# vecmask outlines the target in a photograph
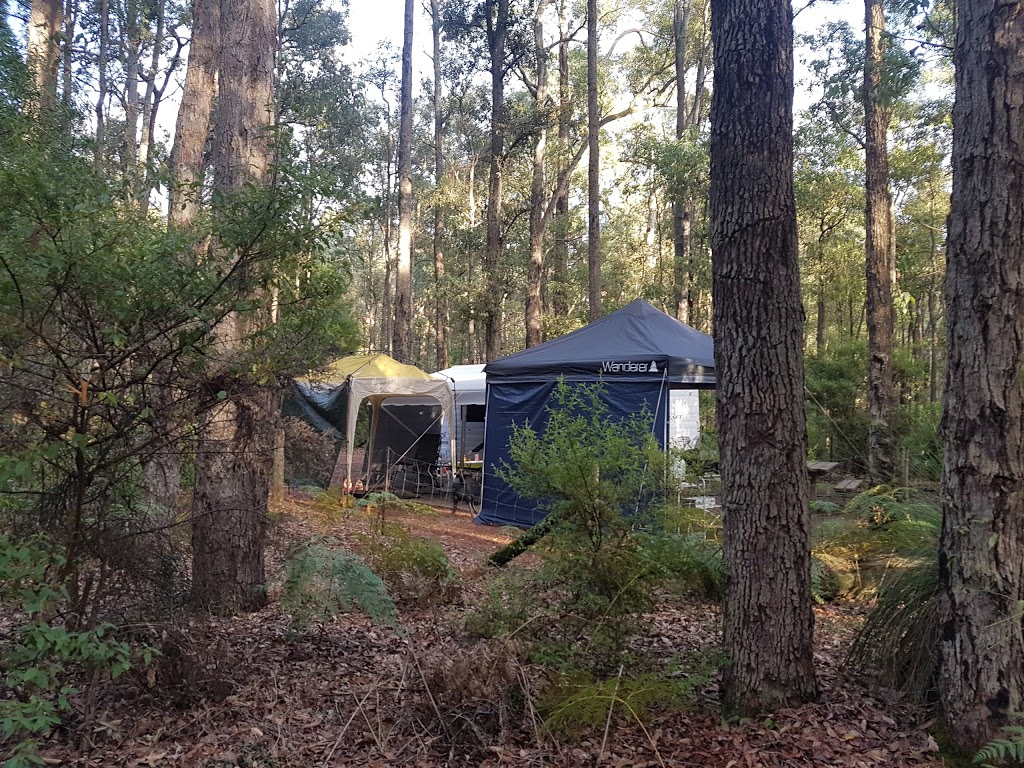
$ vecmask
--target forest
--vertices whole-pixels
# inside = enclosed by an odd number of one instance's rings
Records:
[[[866,0],[860,4],[768,0],[405,0],[392,19],[382,1],[374,32],[351,23],[368,0],[0,0],[0,765],[205,766],[1011,766],[1024,764],[1024,108],[1024,1]],[[501,445],[464,446],[430,458],[430,494],[337,481],[338,435],[281,414],[296,385],[319,385],[350,355],[380,356],[414,375],[500,361],[603,325],[638,301],[663,321],[713,345],[713,366],[696,362],[701,439],[683,448],[665,446],[661,400],[624,414],[609,407],[609,388],[636,363],[610,363],[595,382],[546,372],[544,413],[501,422]],[[538,511],[533,527],[479,525],[474,471],[494,477]],[[371,451],[378,411],[354,425],[360,450]]]

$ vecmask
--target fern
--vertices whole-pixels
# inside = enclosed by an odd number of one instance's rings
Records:
[[[442,546],[436,542],[428,539],[412,536],[397,524],[381,521],[378,529],[372,533],[358,536],[359,547],[373,568],[396,597],[419,603],[426,601],[442,602],[454,596],[458,587],[458,574],[451,565]]]
[[[331,538],[310,540],[299,547],[285,564],[286,576],[280,601],[282,609],[292,617],[292,629],[304,630],[315,624],[324,624],[339,613],[357,607],[370,616],[373,621],[399,630],[398,611],[382,580],[369,569],[360,557],[350,552],[336,549],[338,542]]]
[[[996,768],[996,765],[1015,765],[1024,764],[1024,725],[1008,725],[1001,728],[1002,738],[997,737],[988,742],[974,757],[972,762],[979,765],[983,768]]]
[[[822,500],[812,500],[810,503],[810,512],[814,514],[833,515],[841,514],[843,510],[842,506],[836,503]]]
[[[604,726],[612,708],[640,724],[647,722],[652,714],[669,709],[684,709],[692,705],[695,690],[709,681],[716,672],[712,664],[697,663],[687,676],[665,678],[649,673],[626,677],[595,680],[584,673],[560,676],[539,702],[539,709],[544,718],[544,727],[547,731],[571,734]]]

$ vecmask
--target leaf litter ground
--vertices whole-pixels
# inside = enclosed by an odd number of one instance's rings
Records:
[[[150,627],[153,642],[164,652],[154,665],[98,690],[90,719],[73,720],[41,747],[47,764],[125,768],[176,766],[276,768],[307,766],[473,766],[529,768],[548,766],[759,768],[825,766],[904,768],[941,765],[925,713],[844,668],[844,656],[864,610],[856,606],[816,607],[816,662],[821,690],[820,701],[740,723],[723,723],[717,711],[717,683],[706,685],[691,712],[661,712],[643,725],[615,714],[605,731],[569,737],[546,734],[528,701],[510,709],[508,690],[536,691],[543,671],[516,661],[515,640],[472,640],[461,632],[460,614],[481,596],[485,556],[512,539],[508,531],[475,525],[469,513],[444,511],[430,513],[390,512],[387,519],[441,543],[466,584],[459,604],[442,608],[404,608],[401,616],[408,635],[403,638],[357,614],[346,614],[298,639],[289,634],[288,619],[274,603],[257,614],[230,618],[186,617],[175,623]],[[650,617],[650,631],[638,641],[637,650],[664,660],[715,646],[721,636],[717,606],[667,598]],[[327,533],[344,545],[374,522],[371,515],[357,510],[344,519],[324,519],[311,504],[296,499],[278,507],[267,571],[278,574],[289,547],[309,536]],[[528,555],[512,567],[531,567]]]

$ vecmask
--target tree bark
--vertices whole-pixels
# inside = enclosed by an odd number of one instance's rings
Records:
[[[51,109],[57,104],[57,85],[61,51],[60,41],[63,19],[63,0],[32,0],[31,4],[28,29],[28,61],[32,70],[38,99],[37,111]]]
[[[588,319],[592,322],[602,316],[600,227],[600,133],[597,72],[598,37],[597,26],[597,0],[587,0],[587,52],[588,164]]]
[[[568,273],[568,236],[569,190],[567,184],[564,189],[559,189],[556,193],[556,226],[555,241],[552,256],[552,282],[554,286],[551,291],[550,306],[554,316],[563,317],[568,314],[568,302],[566,296],[566,284]],[[559,40],[558,51],[559,73],[559,102],[558,123],[559,173],[563,173],[569,146],[569,130],[572,108],[569,72],[569,46],[567,22],[565,11],[565,0],[561,0],[559,7]]]
[[[486,245],[484,259],[484,303],[486,359],[490,361],[500,357],[502,350],[502,281],[500,273],[500,263],[503,246],[501,223],[505,126],[504,121],[504,89],[506,41],[509,18],[509,0],[488,0],[487,33],[491,74],[491,116],[488,194],[486,217]]]
[[[436,360],[437,370],[448,368],[450,311],[445,277],[445,265],[443,247],[444,216],[441,200],[439,195],[434,207],[433,248],[435,287]],[[440,189],[443,181],[444,165],[444,118],[442,112],[441,83],[441,18],[438,0],[430,0],[432,25],[434,141],[434,174],[435,188]]]
[[[139,4],[134,0],[128,0],[125,4],[125,17],[123,29],[122,46],[125,52],[125,117],[123,137],[123,159],[125,171],[133,170],[137,162],[138,150],[138,129],[140,109],[139,85],[141,66],[141,24]]]
[[[868,336],[868,404],[869,408],[868,463],[871,482],[877,484],[892,481],[896,466],[891,423],[894,405],[892,360],[895,317],[893,302],[893,277],[895,270],[892,205],[887,147],[888,109],[884,106],[881,90],[885,51],[885,20],[883,0],[865,0],[866,39],[864,81],[866,200],[865,240],[866,262],[866,305]]]
[[[729,712],[754,713],[811,700],[817,693],[812,657],[813,618],[810,579],[810,530],[805,431],[803,355],[803,314],[799,291],[797,231],[793,181],[792,103],[793,93],[791,4],[786,0],[713,0],[712,23],[714,62],[711,131],[711,220],[717,396],[724,513],[724,555],[727,573],[727,594],[724,613],[724,645],[730,660],[723,672],[723,705]]]
[[[399,195],[398,203],[399,215],[398,257],[395,284],[395,317],[392,348],[395,358],[404,363],[412,363],[412,252],[414,201],[412,195],[412,161],[411,156],[412,134],[412,59],[414,8],[413,0],[405,0],[404,40],[403,44],[398,157]]]
[[[682,197],[678,197],[673,203],[673,239],[674,247],[673,292],[675,317],[682,322],[689,322],[689,304],[687,297],[689,286],[685,284],[688,271],[690,252],[691,213]],[[692,8],[692,0],[676,0],[673,13],[674,58],[676,85],[676,112],[675,139],[680,142],[685,134],[688,115],[685,82],[688,33]]]
[[[101,172],[106,153],[105,142],[105,107],[108,83],[107,70],[109,43],[109,0],[100,0],[99,39],[99,46],[97,62],[97,97],[95,109],[95,138],[94,167],[97,172]]]
[[[1024,353],[1024,106],[1024,18],[1019,3],[1000,3],[993,0],[963,0],[958,7],[952,161],[953,173],[945,290],[947,309],[948,355],[942,431],[945,451],[943,486],[944,518],[939,560],[942,595],[939,692],[950,736],[956,746],[971,754],[1024,707],[1024,642],[1021,607],[1024,602],[1024,395],[1021,377]]]
[[[538,0],[534,18],[534,45],[537,64],[536,103],[538,118],[541,122],[534,145],[529,224],[530,230],[530,257],[527,276],[527,292],[525,310],[526,332],[526,347],[538,346],[542,341],[543,317],[542,287],[544,266],[544,245],[546,222],[544,209],[546,205],[545,186],[545,161],[547,137],[548,83],[547,54],[543,29],[543,13],[547,0]]]
[[[175,135],[170,158],[172,173],[172,181],[169,192],[169,224],[172,229],[187,229],[194,224],[198,216],[203,170],[203,154],[210,131],[212,108],[215,94],[220,44],[220,17],[221,9],[219,0],[192,0],[193,27],[182,98],[177,117]]]
[[[273,388],[256,385],[230,373],[226,365],[237,352],[239,342],[271,320],[268,308],[232,313],[215,330],[217,345],[211,357],[209,395],[218,400],[200,426],[193,508],[193,601],[198,605],[221,613],[257,609],[266,604],[264,550],[269,489],[279,397]],[[273,80],[277,29],[275,0],[221,0],[221,33],[217,125],[213,148],[215,183],[226,194],[243,193],[247,185],[265,185],[273,156],[268,131],[273,122]]]

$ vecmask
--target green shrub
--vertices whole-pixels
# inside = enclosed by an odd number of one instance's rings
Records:
[[[292,616],[292,628],[297,631],[304,631],[316,624],[322,625],[342,611],[350,611],[357,607],[367,614],[377,623],[399,630],[398,611],[382,580],[368,568],[360,557],[350,552],[338,549],[338,541],[329,538],[306,541],[292,553],[285,565],[286,576],[280,600],[281,609]]]
[[[683,710],[692,706],[695,690],[704,685],[717,674],[717,666],[711,657],[699,656],[689,663],[685,672],[679,670],[671,676],[661,676],[651,673],[646,673],[598,679],[584,672],[556,675],[538,702],[538,710],[544,719],[544,729],[550,732],[560,732],[569,735],[604,727],[610,716],[617,714],[643,726],[656,713],[667,710]]]
[[[539,620],[544,604],[538,597],[546,588],[532,572],[512,572],[495,574],[489,579],[485,596],[474,604],[464,617],[464,625],[467,633],[474,637],[482,638],[508,637]],[[526,637],[535,636],[535,630],[526,633]]]
[[[812,500],[809,506],[811,514],[830,515],[836,515],[843,513],[843,507],[837,503],[821,500]]]
[[[0,607],[24,618],[15,631],[0,642],[0,664],[5,671],[4,683],[14,696],[0,700],[0,742],[10,755],[3,768],[18,768],[36,763],[37,738],[48,736],[61,721],[62,714],[70,710],[70,700],[79,690],[67,682],[74,671],[100,672],[112,678],[118,677],[138,663],[149,664],[154,652],[149,648],[135,649],[115,637],[110,624],[78,629],[52,623],[50,619],[68,599],[63,588],[53,586],[51,577],[63,564],[63,558],[52,554],[51,548],[41,539],[16,542],[0,536]]]
[[[454,598],[459,592],[458,574],[451,565],[442,546],[433,540],[412,536],[399,525],[382,521],[372,532],[358,536],[359,548],[371,566],[397,598],[418,604],[446,602]]]
[[[909,470],[912,476],[937,481],[941,479],[943,456],[943,449],[939,424],[941,417],[941,401],[932,403],[912,403],[901,406],[897,412],[895,420],[895,431],[898,436],[900,449],[905,452],[909,463]]]
[[[642,535],[644,551],[662,580],[678,592],[717,601],[724,599],[725,583],[725,569],[720,545],[717,540],[707,538],[704,533],[674,534],[665,533]]]

